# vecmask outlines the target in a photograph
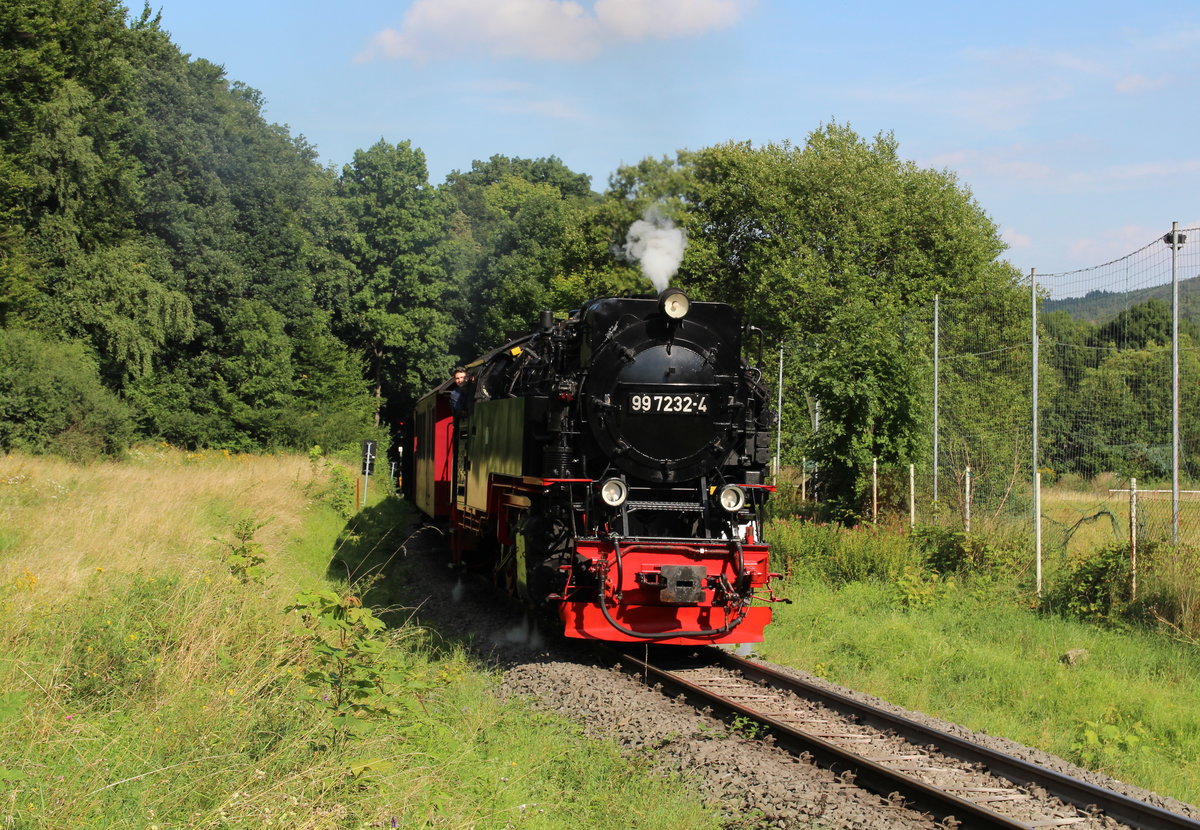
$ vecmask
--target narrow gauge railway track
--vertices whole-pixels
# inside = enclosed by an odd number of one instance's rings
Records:
[[[952,817],[964,827],[997,828],[1071,828],[1075,830],[1125,826],[1151,830],[1200,830],[1200,822],[988,748],[712,647],[696,652],[645,650],[644,657],[634,656],[643,650],[599,647],[605,655],[646,682],[741,723],[756,722],[782,749],[809,756],[817,763],[839,773],[851,772],[857,785],[887,798],[897,793],[911,806],[941,819]]]

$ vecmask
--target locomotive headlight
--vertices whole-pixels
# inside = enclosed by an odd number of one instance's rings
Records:
[[[623,480],[616,478],[610,478],[602,483],[600,487],[600,495],[605,504],[611,507],[619,507],[625,502],[628,495],[628,488]]]
[[[744,489],[735,485],[726,485],[720,489],[718,496],[718,501],[722,509],[730,513],[736,513],[744,506],[746,499]]]
[[[680,289],[668,288],[659,294],[660,307],[667,316],[673,319],[681,319],[689,312],[690,302],[688,298]]]

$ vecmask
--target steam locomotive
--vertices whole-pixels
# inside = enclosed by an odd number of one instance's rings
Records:
[[[760,642],[772,609],[754,600],[773,601],[767,546],[762,539],[762,512],[772,486],[765,483],[773,418],[759,371],[742,359],[743,331],[737,311],[724,303],[690,302],[684,292],[669,288],[656,297],[591,300],[564,321],[544,311],[537,328],[468,364],[468,382],[458,390],[449,380],[417,401],[406,455],[408,496],[428,517],[448,523],[453,564],[489,575],[501,587],[557,621],[566,637],[612,641],[696,644]]]

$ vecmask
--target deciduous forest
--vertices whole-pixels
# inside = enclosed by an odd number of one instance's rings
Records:
[[[421,149],[400,138],[359,150],[341,168],[322,166],[307,140],[264,118],[264,96],[205,59],[182,54],[150,9],[132,14],[115,0],[20,0],[0,9],[0,448],[88,457],[117,453],[137,438],[236,451],[312,446],[339,447],[393,430],[413,400],[455,365],[528,325],[544,307],[563,314],[591,296],[651,291],[635,265],[620,256],[628,227],[653,205],[687,233],[688,245],[675,282],[697,299],[730,301],[763,331],[767,360],[780,343],[790,344],[785,425],[798,453],[821,459],[830,498],[852,498],[869,459],[909,460],[927,440],[928,309],[935,294],[952,300],[984,294],[1015,309],[1028,304],[995,225],[954,174],[905,161],[892,135],[860,136],[847,124],[820,124],[802,143],[759,146],[738,142],[656,156],[614,171],[602,188],[555,157],[475,159],[433,184]],[[808,438],[806,401],[820,400],[823,428]]]

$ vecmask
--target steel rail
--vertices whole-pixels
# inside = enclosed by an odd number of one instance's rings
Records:
[[[886,711],[714,647],[700,652],[714,664],[739,673],[746,678],[797,694],[872,728],[889,731],[917,745],[931,745],[950,758],[985,765],[990,772],[1019,786],[1036,785],[1063,801],[1084,810],[1100,809],[1112,819],[1140,830],[1200,830],[1200,822],[1079,779],[976,744],[943,731]],[[809,753],[818,764],[833,771],[852,771],[859,786],[885,796],[899,791],[913,806],[940,819],[951,816],[970,827],[1027,828],[1032,826],[1003,815],[980,804],[968,801],[802,731],[683,679],[670,671],[613,646],[602,650],[631,673],[674,694],[683,695],[691,704],[707,706],[726,716],[745,716],[766,726],[778,745],[794,753]]]
[[[1008,830],[1030,830],[1030,826],[1007,817],[984,806],[962,799],[837,746],[832,743],[797,730],[782,722],[716,694],[617,648],[603,647],[600,650],[619,662],[630,673],[639,674],[648,685],[659,685],[669,692],[684,696],[691,704],[706,706],[725,715],[751,718],[767,728],[778,745],[795,754],[807,753],[818,765],[837,773],[852,773],[856,785],[885,797],[898,792],[906,798],[907,804],[940,820],[951,816],[967,826]]]
[[[882,710],[842,694],[823,688],[722,650],[709,649],[716,654],[720,665],[777,688],[784,688],[810,700],[815,700],[844,715],[851,715],[866,725],[890,730],[914,743],[936,746],[943,754],[968,762],[984,764],[992,773],[1020,785],[1037,785],[1056,797],[1081,809],[1096,807],[1115,820],[1141,830],[1200,830],[1200,822],[1094,784],[979,745],[900,715]]]

